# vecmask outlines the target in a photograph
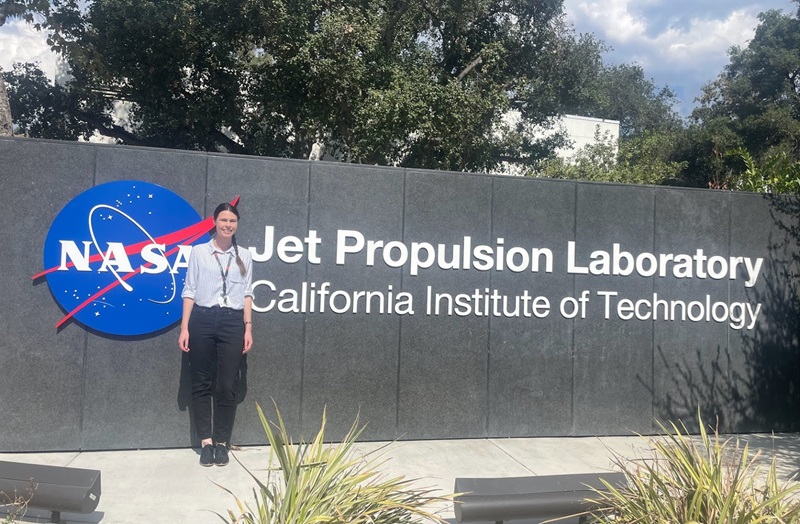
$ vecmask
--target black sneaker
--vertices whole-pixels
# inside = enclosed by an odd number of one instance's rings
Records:
[[[218,466],[226,466],[229,462],[229,452],[228,448],[226,444],[217,444],[215,447],[215,452],[214,463]]]
[[[214,445],[208,444],[203,446],[200,457],[200,465],[206,467],[212,466],[215,462]]]

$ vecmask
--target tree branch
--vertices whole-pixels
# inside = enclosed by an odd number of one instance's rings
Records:
[[[482,63],[482,57],[479,56],[469,64],[467,66],[457,77],[457,80],[462,80],[466,75],[476,67]]]
[[[395,30],[399,21],[409,8],[408,2],[404,2],[392,15],[387,24],[383,37],[384,49],[388,51],[391,47],[392,41],[394,40]]]
[[[152,145],[146,140],[142,140],[120,126],[113,124],[109,125],[103,118],[85,111],[76,111],[76,116],[92,126],[101,134],[108,137],[118,139],[129,145],[146,146]]]
[[[101,135],[121,140],[128,145],[158,147],[160,144],[154,141],[140,138],[120,126],[113,124],[109,125],[103,118],[84,111],[80,111],[75,114],[87,123],[94,127]],[[247,154],[246,148],[215,128],[210,134],[211,138],[218,143],[225,147],[228,152],[240,154]]]
[[[523,157],[507,155],[498,155],[496,159],[500,162],[517,163],[527,165],[534,165],[542,159],[539,158]]]
[[[231,153],[243,154],[247,154],[246,148],[223,133],[216,129],[211,133],[211,136]]]
[[[2,75],[0,75],[0,136],[13,136],[13,121],[6,89]]]

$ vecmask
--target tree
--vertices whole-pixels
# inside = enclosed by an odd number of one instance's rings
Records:
[[[42,25],[34,20],[34,15],[41,15],[49,10],[49,2],[45,0],[0,0],[0,27],[6,24],[8,20],[16,18],[23,18],[29,23],[33,24],[37,29],[41,29]],[[8,91],[5,84],[4,75],[0,69],[0,136],[13,134],[13,124],[11,106],[8,96]]]
[[[553,178],[655,185],[674,183],[687,163],[672,160],[676,142],[681,132],[657,131],[644,132],[640,135],[621,140],[617,146],[610,138],[596,133],[595,142],[579,150],[567,161],[557,158],[544,161],[539,169],[530,175]]]
[[[610,136],[595,135],[595,142],[579,150],[569,159],[549,158],[528,171],[531,176],[642,184],[674,184],[687,165],[686,161],[674,158],[682,146],[684,132],[683,121],[674,109],[677,99],[668,87],[658,87],[651,79],[647,79],[642,68],[635,64],[608,66],[600,64],[582,81],[583,95],[575,98],[575,105],[567,107],[569,113],[620,121],[619,141],[613,141]]]
[[[684,122],[674,108],[678,101],[673,91],[667,86],[657,86],[652,79],[647,78],[643,69],[638,64],[623,64],[614,66],[602,66],[596,73],[596,77],[586,83],[588,92],[579,105],[568,110],[576,114],[600,118],[616,120],[620,121],[620,137],[625,139],[656,132],[673,132],[682,128]]]
[[[800,67],[800,21],[797,14],[784,14],[776,9],[759,14],[759,24],[752,39],[746,47],[733,47],[729,52],[730,62],[716,80],[704,87],[699,106],[692,113],[689,135],[690,147],[685,149],[685,158],[689,163],[689,171],[705,174],[705,180],[697,176],[687,180],[688,184],[704,186],[707,182],[727,184],[728,180],[741,175],[742,163],[727,153],[743,148],[759,163],[770,164],[772,157],[784,155],[788,163],[800,160]]]
[[[559,137],[542,140],[528,130],[549,125],[567,107],[582,105],[582,82],[598,71],[602,46],[591,37],[576,37],[565,21],[562,0],[163,0],[95,0],[83,9],[75,0],[2,1],[8,16],[28,16],[35,11],[42,27],[51,31],[50,43],[67,61],[73,78],[67,85],[45,88],[36,72],[26,67],[6,74],[11,98],[30,134],[49,126],[37,120],[53,100],[61,101],[65,126],[58,131],[75,137],[96,131],[123,143],[300,158],[307,158],[315,145],[345,161],[458,170],[489,170],[502,160],[531,163],[550,154]],[[520,111],[522,122],[508,133],[496,132],[508,110]],[[128,123],[122,124],[111,119],[112,109],[122,104],[128,109]],[[14,98],[27,91],[29,98]]]
[[[50,3],[46,0],[0,0],[0,27],[4,25],[9,19],[22,18],[28,22],[34,24],[39,24],[35,20],[35,15],[44,15],[50,12]],[[55,3],[59,4],[62,2],[58,1]]]
[[[744,165],[744,169],[736,179],[731,189],[774,194],[786,193],[793,194],[800,194],[800,161],[792,161],[784,151],[772,156],[759,166],[747,150],[741,148],[731,152],[732,156],[738,157]]]
[[[23,64],[17,63],[7,77],[9,81],[7,86],[12,114],[16,115],[16,125],[20,134],[38,138],[70,140],[82,135],[87,138],[92,135],[95,127],[80,117],[85,114],[88,120],[96,108],[86,106],[78,107],[81,102],[74,92],[61,85],[53,84],[35,64]],[[103,122],[95,122],[96,126],[107,125]],[[113,136],[109,130],[109,136]]]
[[[13,133],[13,127],[12,116],[7,95],[5,84],[2,75],[0,75],[0,136],[11,136]]]

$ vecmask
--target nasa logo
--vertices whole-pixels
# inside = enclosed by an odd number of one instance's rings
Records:
[[[71,318],[96,331],[113,335],[141,335],[156,332],[180,320],[182,309],[181,293],[192,245],[209,241],[208,233],[213,227],[213,218],[202,219],[194,209],[178,195],[160,186],[140,181],[119,181],[99,185],[80,194],[65,206],[52,223],[44,245],[44,271],[34,276],[34,280],[45,276],[55,299],[67,313],[55,327],[60,327]]]

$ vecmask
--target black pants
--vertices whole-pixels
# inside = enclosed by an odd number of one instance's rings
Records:
[[[189,356],[192,379],[192,407],[196,429],[200,440],[211,438],[216,442],[224,442],[229,443],[236,413],[240,362],[244,345],[244,332],[243,311],[217,307],[208,308],[194,305],[189,321]],[[216,376],[216,389],[212,392],[215,374]],[[212,423],[212,396],[214,400]]]

